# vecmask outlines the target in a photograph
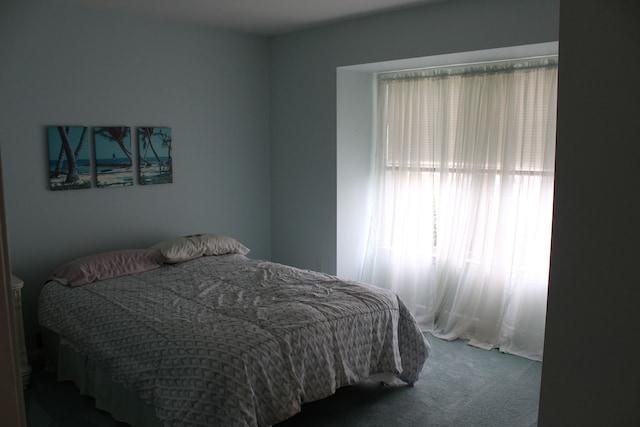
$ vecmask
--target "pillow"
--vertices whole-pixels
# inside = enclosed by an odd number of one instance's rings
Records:
[[[199,234],[188,236],[180,237],[163,241],[151,247],[150,249],[158,250],[162,255],[167,263],[178,263],[186,261],[202,256],[206,256],[232,254],[240,254],[244,255],[248,253],[249,249],[234,239],[230,237],[212,234]]]
[[[129,249],[98,254],[77,259],[62,265],[54,271],[51,279],[72,287],[79,286],[97,281],[151,270],[159,267],[163,265],[163,258],[159,251],[147,249]]]

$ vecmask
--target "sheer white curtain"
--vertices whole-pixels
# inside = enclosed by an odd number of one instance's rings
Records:
[[[425,330],[447,339],[463,338],[480,347],[492,348],[538,360],[542,359],[551,232],[555,144],[557,65],[556,58],[541,58],[506,64],[490,64],[415,72],[379,77],[378,96],[378,123],[371,223],[361,280],[394,290],[403,298]]]

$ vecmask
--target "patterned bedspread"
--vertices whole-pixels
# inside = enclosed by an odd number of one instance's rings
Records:
[[[333,276],[247,258],[241,255],[209,256],[139,274],[120,277],[73,288],[50,281],[42,290],[39,302],[39,320],[41,325],[57,333],[108,372],[114,381],[133,391],[156,408],[156,415],[165,425],[248,426],[269,426],[300,412],[301,403],[325,398],[343,386],[360,382],[376,373],[392,373],[405,382],[412,383],[416,381],[429,351],[429,345],[402,301],[391,292],[371,286],[340,280]]]

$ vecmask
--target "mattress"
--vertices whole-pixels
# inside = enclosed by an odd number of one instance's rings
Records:
[[[204,256],[190,261],[76,287],[49,282],[42,289],[39,300],[39,321],[42,326],[52,331],[107,375],[109,379],[152,407],[159,422],[167,426],[270,426],[299,413],[302,404],[328,397],[340,387],[360,382],[376,374],[392,374],[410,385],[416,381],[429,352],[429,345],[404,303],[390,291],[320,273],[248,258],[244,254]]]

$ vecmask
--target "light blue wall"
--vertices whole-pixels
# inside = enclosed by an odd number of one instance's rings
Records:
[[[36,299],[42,283],[54,266],[78,255],[130,246],[145,246],[167,236],[213,230],[234,236],[252,248],[251,256],[336,273],[337,221],[336,68],[340,66],[558,40],[558,0],[455,0],[341,23],[267,39],[242,34],[42,0],[4,0],[0,6],[0,142],[2,151],[9,245],[14,273],[25,280],[24,303],[29,348],[33,345]],[[50,192],[48,188],[45,126],[58,124],[153,126],[172,126],[174,139],[174,184],[159,186]]]
[[[336,274],[342,278],[359,281],[361,268],[364,258],[369,222],[369,212],[371,200],[369,189],[372,175],[374,122],[375,77],[373,73],[354,70],[349,67],[344,67],[337,70],[337,90],[336,183]]]
[[[268,47],[266,39],[192,25],[180,24],[40,0],[2,1],[0,10],[0,131],[9,245],[13,273],[26,281],[23,295],[27,343],[32,350],[35,344],[37,294],[54,267],[77,256],[126,247],[145,247],[167,237],[196,232],[217,232],[234,236],[251,248],[252,257],[270,259],[270,209],[268,119]],[[51,192],[48,188],[47,163],[48,158],[45,125],[91,125],[170,126],[173,132],[174,184]]]
[[[558,41],[559,0],[452,0],[293,33],[273,38],[270,43],[271,130],[272,258],[276,261],[333,273],[337,272],[337,224],[336,71],[337,67],[374,62],[554,41]]]

